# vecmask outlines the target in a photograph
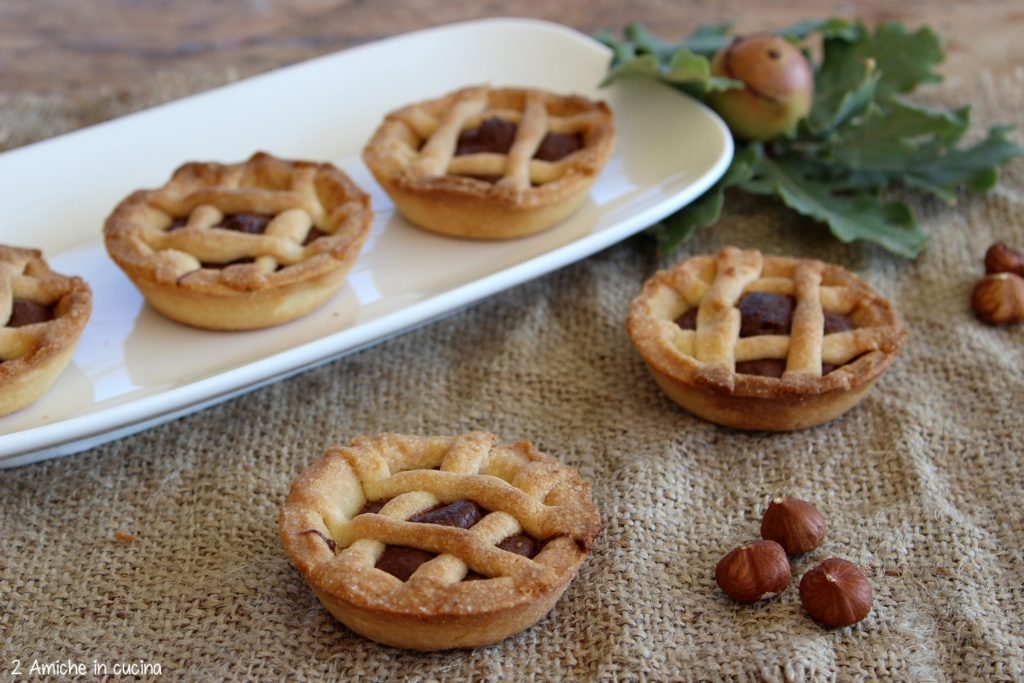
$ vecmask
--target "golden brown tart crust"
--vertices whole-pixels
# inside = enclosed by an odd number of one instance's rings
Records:
[[[52,272],[38,250],[0,245],[0,415],[6,415],[35,401],[49,388],[70,360],[91,312],[91,290],[82,278],[65,276]],[[12,327],[16,316],[15,307],[28,304],[48,311],[49,318]]]
[[[280,324],[301,316],[321,305],[340,288],[369,233],[372,221],[370,198],[344,173],[330,164],[284,160],[259,152],[240,164],[188,163],[176,170],[169,182],[159,189],[137,191],[118,204],[103,229],[107,251],[156,310],[173,319],[200,327],[223,330],[250,329]],[[265,222],[260,233],[225,228],[234,216]]]
[[[501,239],[525,236],[553,226],[577,209],[612,152],[615,135],[612,113],[605,103],[576,96],[565,96],[534,89],[477,87],[464,88],[437,99],[414,104],[389,113],[364,149],[363,160],[402,213],[411,223],[440,234],[481,239]],[[506,152],[478,150],[460,154],[460,137],[495,119],[515,125],[514,139]],[[578,135],[582,147],[551,161],[537,156],[548,135]]]
[[[907,336],[889,301],[856,276],[838,266],[814,260],[764,256],[758,251],[728,247],[717,255],[694,256],[650,278],[630,306],[627,322],[628,333],[661,388],[680,405],[704,419],[726,426],[752,430],[785,431],[819,425],[851,409],[894,360]],[[742,317],[738,305],[750,293],[792,297],[791,330],[741,336]],[[784,370],[779,378],[737,371],[737,365],[767,360]],[[848,329],[826,330],[827,317],[845,318]],[[677,322],[689,311],[697,313],[690,330]]]
[[[334,447],[295,481],[280,520],[280,536],[287,554],[330,612],[355,632],[389,645],[426,651],[491,644],[531,626],[551,610],[585,558],[601,523],[587,484],[573,468],[561,464],[525,442],[499,444],[493,434],[476,432],[457,436],[408,436],[392,434],[355,438],[350,447]],[[393,547],[409,548],[433,558],[419,565],[405,581],[379,567]],[[478,515],[461,527],[418,521],[440,506],[476,507]],[[507,539],[532,539],[540,551],[531,557],[507,550]]]

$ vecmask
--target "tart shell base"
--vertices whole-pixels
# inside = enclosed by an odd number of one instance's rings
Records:
[[[842,415],[854,407],[872,387],[877,380],[878,376],[851,390],[840,390],[812,395],[795,395],[785,398],[774,398],[770,402],[758,397],[744,397],[726,394],[716,389],[685,384],[647,363],[648,368],[659,387],[676,403],[696,416],[722,426],[751,431],[783,432],[803,429],[820,425]]]
[[[550,205],[526,207],[502,206],[492,202],[468,198],[464,196],[453,196],[440,203],[436,197],[425,197],[422,192],[405,190],[397,184],[379,177],[378,181],[392,199],[400,213],[411,223],[420,228],[443,235],[464,238],[484,240],[498,240],[520,238],[546,230],[565,219],[577,210],[586,198],[592,182],[581,187],[570,196]]]
[[[166,285],[141,278],[133,278],[134,283],[153,308],[170,319],[193,326],[211,330],[232,331],[256,329],[278,325],[306,315],[324,304],[343,285],[348,272],[348,265],[339,269],[323,273],[318,278],[290,286],[228,296],[221,296],[182,290],[175,285]]]
[[[448,615],[443,618],[419,619],[412,615],[383,612],[344,603],[314,587],[314,591],[322,603],[333,616],[354,632],[388,646],[428,651],[481,647],[499,642],[534,625],[550,612],[570,583],[566,582],[551,589],[531,602],[495,611],[465,615]]]

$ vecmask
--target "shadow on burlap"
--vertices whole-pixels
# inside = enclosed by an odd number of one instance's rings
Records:
[[[174,679],[377,679],[420,680],[765,678],[1019,679],[1024,676],[1024,505],[1024,443],[1020,407],[1024,399],[1024,329],[990,329],[974,321],[967,302],[986,247],[997,238],[1024,246],[1024,162],[1017,160],[991,196],[963,196],[955,209],[928,202],[917,207],[932,243],[916,262],[904,262],[872,247],[840,245],[820,227],[773,205],[733,195],[722,222],[660,261],[648,240],[629,241],[437,323],[209,410],[75,456],[0,473],[0,509],[5,551],[0,559],[0,636],[5,667],[14,659],[157,663]],[[414,654],[383,647],[354,635],[332,620],[288,562],[277,540],[276,519],[291,480],[329,445],[380,431],[449,434],[473,429],[491,430],[504,440],[528,439],[590,478],[605,524],[591,557],[552,614],[535,627],[496,646],[465,652]],[[892,297],[912,333],[904,354],[857,409],[828,425],[789,435],[746,434],[709,425],[681,411],[658,391],[622,329],[626,305],[652,271],[692,253],[716,250],[727,244],[840,262]],[[756,536],[762,507],[776,493],[814,499],[831,525],[824,547],[794,562],[794,585],[777,598],[752,607],[733,604],[714,586],[713,567],[724,552]],[[154,91],[104,96],[89,104],[8,99],[2,108],[3,144],[12,146],[216,83],[199,81],[178,85],[157,79]],[[859,626],[830,633],[810,620],[800,606],[795,583],[806,569],[828,556],[844,556],[864,568],[876,592],[873,613]],[[947,84],[935,101],[972,101],[977,124],[1024,122],[1023,71],[1004,83]],[[134,543],[115,540],[115,530],[137,535]]]

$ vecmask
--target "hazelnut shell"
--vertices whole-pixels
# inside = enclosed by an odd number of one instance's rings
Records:
[[[990,325],[1009,325],[1024,321],[1024,278],[1014,274],[1005,272],[986,275],[977,282],[972,293],[972,309],[979,320]]]
[[[822,515],[811,503],[795,498],[775,498],[769,505],[762,518],[761,529],[762,538],[778,542],[789,555],[800,555],[819,547],[826,534],[826,522]]]
[[[785,589],[791,578],[790,566],[784,549],[777,542],[761,540],[735,549],[726,554],[717,564],[715,570],[715,579],[720,588],[733,599],[742,603],[753,603],[769,595],[778,593]]]
[[[805,609],[813,619],[830,628],[838,628],[852,625],[861,621],[870,613],[872,602],[872,589],[865,576],[854,563],[839,558],[830,558],[810,570],[803,576],[799,587],[800,599]]]
[[[1002,242],[997,242],[987,249],[984,261],[987,273],[991,274],[1004,272],[1011,273],[1024,277],[1024,254],[1010,247]]]

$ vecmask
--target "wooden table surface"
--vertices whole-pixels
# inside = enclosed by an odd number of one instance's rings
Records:
[[[948,57],[943,71],[948,78],[970,78],[983,67],[998,76],[1024,66],[1024,5],[1018,0],[979,0],[969,3],[930,0],[821,2],[794,0],[786,3],[749,0],[622,1],[618,0],[480,0],[470,3],[445,0],[234,0],[214,3],[206,0],[3,0],[0,4],[0,93],[7,95],[38,94],[83,97],[102,91],[139,88],[156,74],[186,74],[199,71],[247,76],[369,41],[434,25],[493,16],[524,16],[560,22],[589,34],[602,27],[618,31],[630,21],[641,21],[666,38],[681,38],[698,24],[732,20],[742,32],[778,27],[806,18],[834,15],[862,18],[869,23],[898,19],[913,27],[929,24],[945,37]]]

